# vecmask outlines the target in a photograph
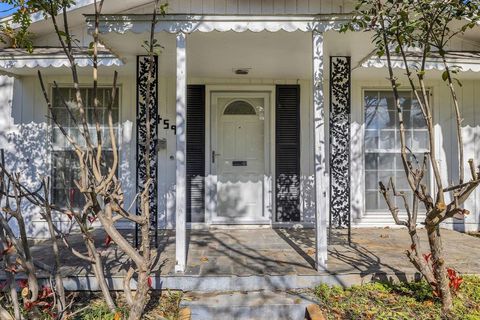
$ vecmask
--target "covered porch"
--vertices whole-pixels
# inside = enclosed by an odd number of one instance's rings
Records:
[[[370,281],[399,281],[417,279],[419,275],[403,253],[410,246],[407,230],[384,228],[365,228],[352,230],[352,245],[339,242],[328,249],[329,259],[327,268],[319,272],[315,271],[315,239],[314,230],[274,230],[266,228],[257,230],[221,229],[206,231],[192,231],[188,233],[188,262],[185,273],[181,275],[175,272],[175,235],[173,231],[165,231],[161,236],[157,260],[152,276],[154,289],[166,288],[190,291],[226,291],[291,289],[310,288],[321,283],[349,286]],[[480,238],[448,230],[442,230],[445,242],[458,244],[446,247],[446,264],[462,274],[480,274],[480,262],[477,258],[480,254]],[[63,248],[60,254],[62,267],[60,273],[65,277],[65,285],[68,290],[97,290],[98,286],[88,264],[78,259]],[[97,246],[102,249],[109,285],[114,289],[121,289],[123,278],[129,267],[123,254],[112,244],[106,248],[104,244],[105,235],[99,231],[95,235]],[[32,251],[35,259],[48,265],[54,261],[49,240],[36,245]],[[83,244],[80,235],[71,236],[71,244],[77,249],[82,250]],[[422,237],[423,248],[428,248],[426,237]],[[44,278],[48,282],[48,274]]]
[[[163,48],[157,59],[159,91],[155,93],[162,99],[162,81],[175,90],[175,111],[159,108],[159,120],[164,121],[166,115],[175,126],[175,134],[161,143],[166,150],[152,155],[152,161],[164,164],[166,168],[152,174],[160,183],[152,192],[153,212],[157,212],[156,201],[168,190],[169,201],[159,213],[156,218],[175,228],[175,271],[188,274],[192,258],[187,243],[190,229],[209,229],[218,225],[261,225],[266,228],[299,226],[310,228],[312,239],[309,265],[318,271],[326,267],[328,223],[343,228],[350,228],[349,169],[349,119],[351,80],[350,69],[371,54],[371,48],[361,42],[368,43],[369,35],[340,34],[338,30],[345,20],[341,17],[332,20],[331,16],[197,16],[169,15],[161,18],[155,27],[156,37]],[[225,155],[215,145],[223,133],[216,132],[216,93],[266,93],[265,108],[262,160],[266,163],[253,184],[263,183],[259,198],[263,202],[255,208],[258,216],[250,220],[240,219],[218,219],[221,199],[226,195],[220,192],[221,175],[214,162]],[[141,79],[144,60],[141,48],[150,31],[151,16],[138,14],[124,17],[103,15],[100,20],[101,42],[127,62],[126,69],[132,71],[134,65],[128,62],[137,58],[137,79]],[[282,99],[278,90],[279,85],[299,86],[301,92],[297,98],[298,118],[283,118],[275,114]],[[280,152],[278,145],[283,128],[277,126],[281,121],[290,129],[295,124],[299,129],[294,140]],[[287,212],[287,219],[280,218],[278,195],[281,191],[293,202],[284,206],[299,213]],[[204,113],[189,110],[189,99],[196,95],[204,98],[197,104],[206,106]],[[286,170],[278,160],[294,158],[296,162]],[[243,204],[237,193],[225,206]],[[247,166],[245,159],[240,158],[232,161],[232,166]],[[162,187],[162,170],[171,177],[166,187]],[[188,89],[194,86],[201,86],[200,91],[193,93]],[[248,209],[240,208],[228,208],[240,214]],[[289,180],[289,185],[279,185],[279,179]],[[189,131],[197,133],[195,139],[189,139]],[[141,118],[137,114],[137,127],[142,127]],[[194,209],[201,217],[197,220],[193,219]],[[137,187],[142,185],[141,176],[137,176]],[[141,153],[137,153],[137,160],[141,168]],[[271,242],[261,239],[266,249]],[[328,107],[331,95],[333,100],[333,109]],[[339,167],[329,171],[332,162]],[[87,16],[87,22],[92,24],[92,16]],[[246,177],[235,177],[239,182]],[[137,91],[142,84],[137,81]],[[193,178],[198,178],[194,187]]]

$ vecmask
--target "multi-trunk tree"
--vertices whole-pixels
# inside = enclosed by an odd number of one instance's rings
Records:
[[[128,258],[127,264],[128,270],[123,281],[125,298],[129,311],[129,319],[140,319],[144,311],[152,283],[151,272],[157,256],[150,234],[150,210],[148,186],[152,183],[148,166],[144,192],[135,198],[140,209],[140,215],[129,212],[131,205],[125,203],[121,183],[118,176],[119,160],[119,149],[113,114],[113,105],[117,98],[117,83],[118,73],[114,71],[107,113],[107,126],[100,122],[99,112],[98,83],[99,71],[98,67],[99,35],[99,19],[102,11],[104,0],[94,1],[95,20],[90,49],[92,62],[93,106],[93,126],[87,118],[85,98],[82,94],[81,85],[75,54],[78,41],[71,32],[69,21],[69,8],[75,3],[71,0],[56,1],[52,0],[28,1],[8,1],[19,8],[14,18],[20,25],[15,34],[10,26],[5,26],[0,29],[2,38],[13,46],[25,46],[30,50],[34,50],[32,43],[27,36],[31,12],[41,11],[50,22],[59,44],[69,61],[74,94],[73,101],[67,101],[67,97],[61,97],[62,107],[80,134],[73,137],[58,119],[43,77],[39,70],[38,77],[48,109],[52,125],[58,128],[74,151],[79,170],[75,183],[84,200],[82,207],[78,209],[57,207],[49,202],[49,185],[43,180],[42,188],[34,192],[29,191],[18,182],[14,185],[25,198],[34,204],[40,206],[51,217],[52,212],[65,215],[72,219],[84,237],[87,253],[71,252],[91,263],[108,307],[114,312],[115,305],[106,283],[102,257],[95,246],[91,229],[91,222],[98,219],[108,238],[108,242],[112,241]],[[150,39],[143,45],[150,60],[146,87],[151,89],[154,79],[154,57],[160,47],[155,38],[155,27],[159,14],[164,14],[167,5],[155,0],[152,18]],[[116,228],[116,222],[122,219],[138,224],[140,232],[140,240],[138,248],[122,233]],[[147,146],[154,141],[148,134],[154,121],[147,116],[146,123],[147,133],[146,142]],[[53,231],[68,245],[67,239],[59,229],[52,227]],[[151,105],[150,101],[155,98],[151,92],[147,92],[145,105]],[[113,161],[107,161],[105,145],[113,156]],[[145,148],[145,163],[149,164],[149,148]],[[131,284],[134,278],[137,284],[133,293]],[[106,126],[107,136],[101,133]],[[57,82],[53,82],[53,87],[58,88]],[[32,293],[39,290],[31,288]],[[0,172],[8,173],[7,169]]]
[[[406,193],[397,189],[393,179],[379,182],[380,191],[396,223],[407,228],[411,241],[411,246],[407,253],[408,258],[428,282],[442,302],[442,312],[446,317],[453,309],[452,292],[460,283],[455,271],[446,266],[440,227],[441,223],[456,216],[463,216],[469,213],[464,207],[465,202],[480,183],[480,171],[473,159],[465,161],[463,140],[461,107],[455,89],[462,83],[455,77],[461,70],[448,62],[448,53],[451,47],[452,39],[477,25],[479,18],[479,0],[361,0],[357,4],[353,20],[344,26],[344,30],[365,30],[373,33],[373,41],[379,56],[387,57],[388,79],[391,85],[398,117],[401,148],[401,157],[405,176],[413,196],[410,200]],[[443,180],[437,155],[433,117],[433,107],[429,98],[429,89],[426,81],[428,60],[431,56],[440,57],[443,64],[442,78],[451,97],[455,118],[459,171],[459,178],[448,177],[448,181]],[[403,88],[411,89],[419,106],[428,131],[428,142],[429,152],[425,153],[422,158],[415,156],[407,143],[403,107],[399,90]],[[420,247],[418,224],[424,225],[428,238],[430,252],[424,253]],[[404,70],[394,69],[392,62],[393,56],[400,57],[404,66]],[[431,189],[427,178],[430,170],[433,174],[434,185]],[[419,211],[423,211],[427,214],[425,221],[417,221]],[[398,213],[402,210],[406,211],[407,219],[401,220]],[[401,84],[399,78],[405,79],[406,83]],[[469,170],[464,169],[467,164]]]

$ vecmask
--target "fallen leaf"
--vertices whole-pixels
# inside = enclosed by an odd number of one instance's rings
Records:
[[[202,256],[200,259],[201,262],[208,262],[209,261],[208,257]]]
[[[308,254],[306,255],[313,256],[315,255],[315,250],[311,248],[310,248],[308,249],[307,249],[306,253]]]
[[[27,298],[29,295],[29,291],[28,287],[24,287],[21,292],[21,294],[23,298]]]
[[[114,316],[114,320],[120,320],[122,315],[120,312],[116,312]]]

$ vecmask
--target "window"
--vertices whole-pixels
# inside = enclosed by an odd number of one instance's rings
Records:
[[[77,189],[74,181],[79,179],[79,162],[73,148],[65,138],[57,126],[53,124],[52,141],[52,202],[59,206],[65,207],[70,205],[75,208],[81,207],[84,202],[83,197]],[[84,145],[84,139],[81,135],[79,129],[75,124],[63,105],[63,99],[69,104],[74,115],[80,121],[80,115],[75,105],[75,90],[72,88],[54,88],[52,99],[52,110],[58,121],[75,141],[81,145]],[[101,124],[102,136],[106,166],[113,162],[113,155],[108,130],[108,107],[110,103],[111,95],[111,88],[97,88],[97,95],[99,100],[98,119]],[[93,89],[89,88],[80,89],[85,105],[86,115],[90,133],[95,143],[96,141],[96,134],[93,107]],[[116,132],[118,128],[119,109],[118,96],[118,90],[117,88],[116,100],[113,106],[113,118]]]
[[[256,115],[256,112],[254,107],[249,103],[245,101],[241,100],[237,100],[231,103],[225,108],[224,115]]]
[[[378,181],[385,183],[392,177],[398,191],[405,191],[410,200],[413,196],[407,182],[400,154],[401,149],[398,119],[393,93],[389,91],[364,91],[365,117],[365,199],[367,211],[383,211],[387,209],[386,203],[379,191]],[[408,157],[413,161],[423,162],[423,153],[428,151],[428,134],[425,122],[419,105],[411,91],[400,91],[400,102],[402,107],[406,130],[406,145],[414,153]],[[399,204],[399,209],[404,206]],[[425,181],[429,181],[427,176]]]

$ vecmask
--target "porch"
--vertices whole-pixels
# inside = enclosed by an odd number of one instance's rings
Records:
[[[418,276],[415,270],[403,253],[409,246],[408,233],[402,229],[378,228],[361,228],[352,230],[352,245],[338,241],[328,247],[329,258],[327,268],[319,272],[315,270],[315,238],[313,229],[229,229],[191,230],[188,236],[188,256],[185,274],[175,273],[175,239],[173,231],[165,231],[159,238],[159,256],[154,268],[154,289],[164,288],[191,291],[228,291],[294,289],[312,287],[321,283],[335,284],[345,286],[376,280],[391,281],[413,279]],[[455,243],[455,246],[446,246],[447,264],[463,274],[480,274],[480,239],[454,231],[442,230],[445,243]],[[61,255],[61,272],[65,278],[65,285],[68,290],[98,290],[97,284],[89,266],[62,248]],[[124,274],[128,268],[125,257],[113,243],[108,247],[104,246],[105,235],[99,231],[95,234],[98,248],[102,248],[108,282],[113,289],[121,289]],[[46,241],[34,246],[33,253],[35,259],[48,265],[54,261],[50,243]],[[71,241],[76,248],[83,251],[83,245],[80,235],[73,235]],[[422,236],[423,248],[427,248],[426,238]]]

